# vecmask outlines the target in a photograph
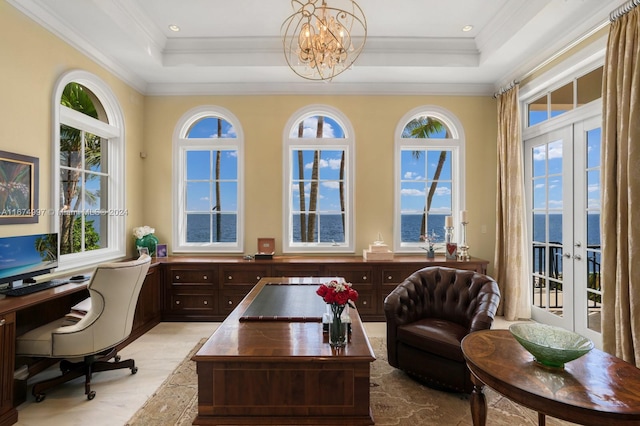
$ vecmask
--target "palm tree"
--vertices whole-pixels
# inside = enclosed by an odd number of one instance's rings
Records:
[[[216,191],[216,204],[214,208],[215,210],[217,207],[216,220],[216,241],[220,243],[221,235],[221,223],[222,213],[220,190],[220,177],[221,155],[221,151],[218,149],[216,152],[215,181]],[[217,131],[218,141],[222,136],[222,121],[218,116],[217,121]]]
[[[307,239],[306,229],[307,227],[306,216],[305,193],[304,186],[305,188],[304,177],[304,161],[303,150],[297,150],[298,162],[298,177],[299,181],[298,185],[299,189],[299,199],[300,221],[300,225],[301,241],[306,243]],[[302,138],[304,134],[304,120],[301,120],[298,127],[298,138]]]
[[[446,138],[450,136],[448,130],[439,120],[427,116],[423,116],[414,119],[409,122],[403,131],[402,136],[408,138],[429,138],[430,135],[438,133],[444,130],[446,133]],[[434,196],[442,169],[446,160],[447,151],[441,151],[436,169],[428,192],[426,205],[422,216],[420,235],[426,235],[426,216],[430,209],[433,197]],[[412,156],[417,159],[420,158],[422,151],[413,151]]]
[[[80,198],[78,194],[78,188],[82,175],[82,165],[83,143],[86,142],[84,154],[84,160],[87,168],[100,164],[101,158],[100,142],[98,137],[65,125],[61,125],[60,132],[60,162],[65,168],[61,170],[62,190],[62,203],[64,209],[75,210],[79,208]],[[98,113],[90,96],[80,84],[71,82],[64,88],[60,104],[96,119],[98,118]],[[74,222],[77,218],[72,214],[63,214],[60,218],[60,247],[63,254],[73,252],[73,242]],[[85,195],[91,197],[90,193],[86,190]]]
[[[311,182],[309,206],[309,213],[307,227],[307,241],[311,241],[314,237],[316,221],[316,215],[318,192],[318,182],[320,150],[315,150],[312,168]],[[318,116],[318,117],[316,138],[320,139],[323,135],[324,116]]]

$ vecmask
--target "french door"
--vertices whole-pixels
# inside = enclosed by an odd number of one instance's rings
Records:
[[[525,140],[525,184],[527,199],[527,210],[529,270],[529,285],[532,307],[532,318],[537,321],[573,330],[593,340],[597,347],[601,347],[601,304],[600,265],[601,256],[600,233],[600,171],[601,123],[600,114],[590,117],[563,123]]]

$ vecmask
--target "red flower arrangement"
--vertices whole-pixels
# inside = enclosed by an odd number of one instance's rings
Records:
[[[323,298],[326,303],[333,305],[339,305],[343,306],[348,304],[350,307],[355,308],[351,302],[357,301],[358,297],[357,291],[352,288],[350,283],[342,282],[335,280],[331,280],[329,283],[321,284],[316,293]]]
[[[352,303],[358,299],[358,292],[352,288],[350,283],[340,282],[337,280],[331,280],[330,282],[320,285],[316,292],[325,302],[331,306],[332,316],[329,326],[329,341],[331,346],[335,348],[340,348],[346,345],[347,337],[346,339],[347,326],[342,321],[341,316],[346,305],[355,308]]]

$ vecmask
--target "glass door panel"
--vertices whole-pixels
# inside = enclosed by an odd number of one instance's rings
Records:
[[[572,270],[565,265],[564,247],[566,238],[571,236],[570,221],[572,193],[566,189],[571,185],[571,174],[565,172],[571,168],[570,152],[572,152],[571,131],[567,128],[548,133],[525,142],[525,170],[527,178],[528,218],[530,243],[532,317],[538,321],[573,329],[573,306],[566,301],[572,298]]]
[[[600,177],[601,123],[599,117],[586,120],[575,125],[575,137],[576,145],[574,166],[576,179],[575,194],[575,222],[574,263],[576,278],[576,291],[577,297],[575,303],[576,308],[575,331],[590,338],[599,345],[601,338],[602,291],[600,279],[601,250],[600,229],[601,195]]]

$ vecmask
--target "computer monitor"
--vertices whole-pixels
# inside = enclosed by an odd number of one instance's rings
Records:
[[[58,246],[58,233],[48,233],[46,234],[40,234],[8,237],[0,238],[0,287],[12,287],[21,280],[27,280],[39,275],[48,273],[58,266],[58,259],[59,255]]]

